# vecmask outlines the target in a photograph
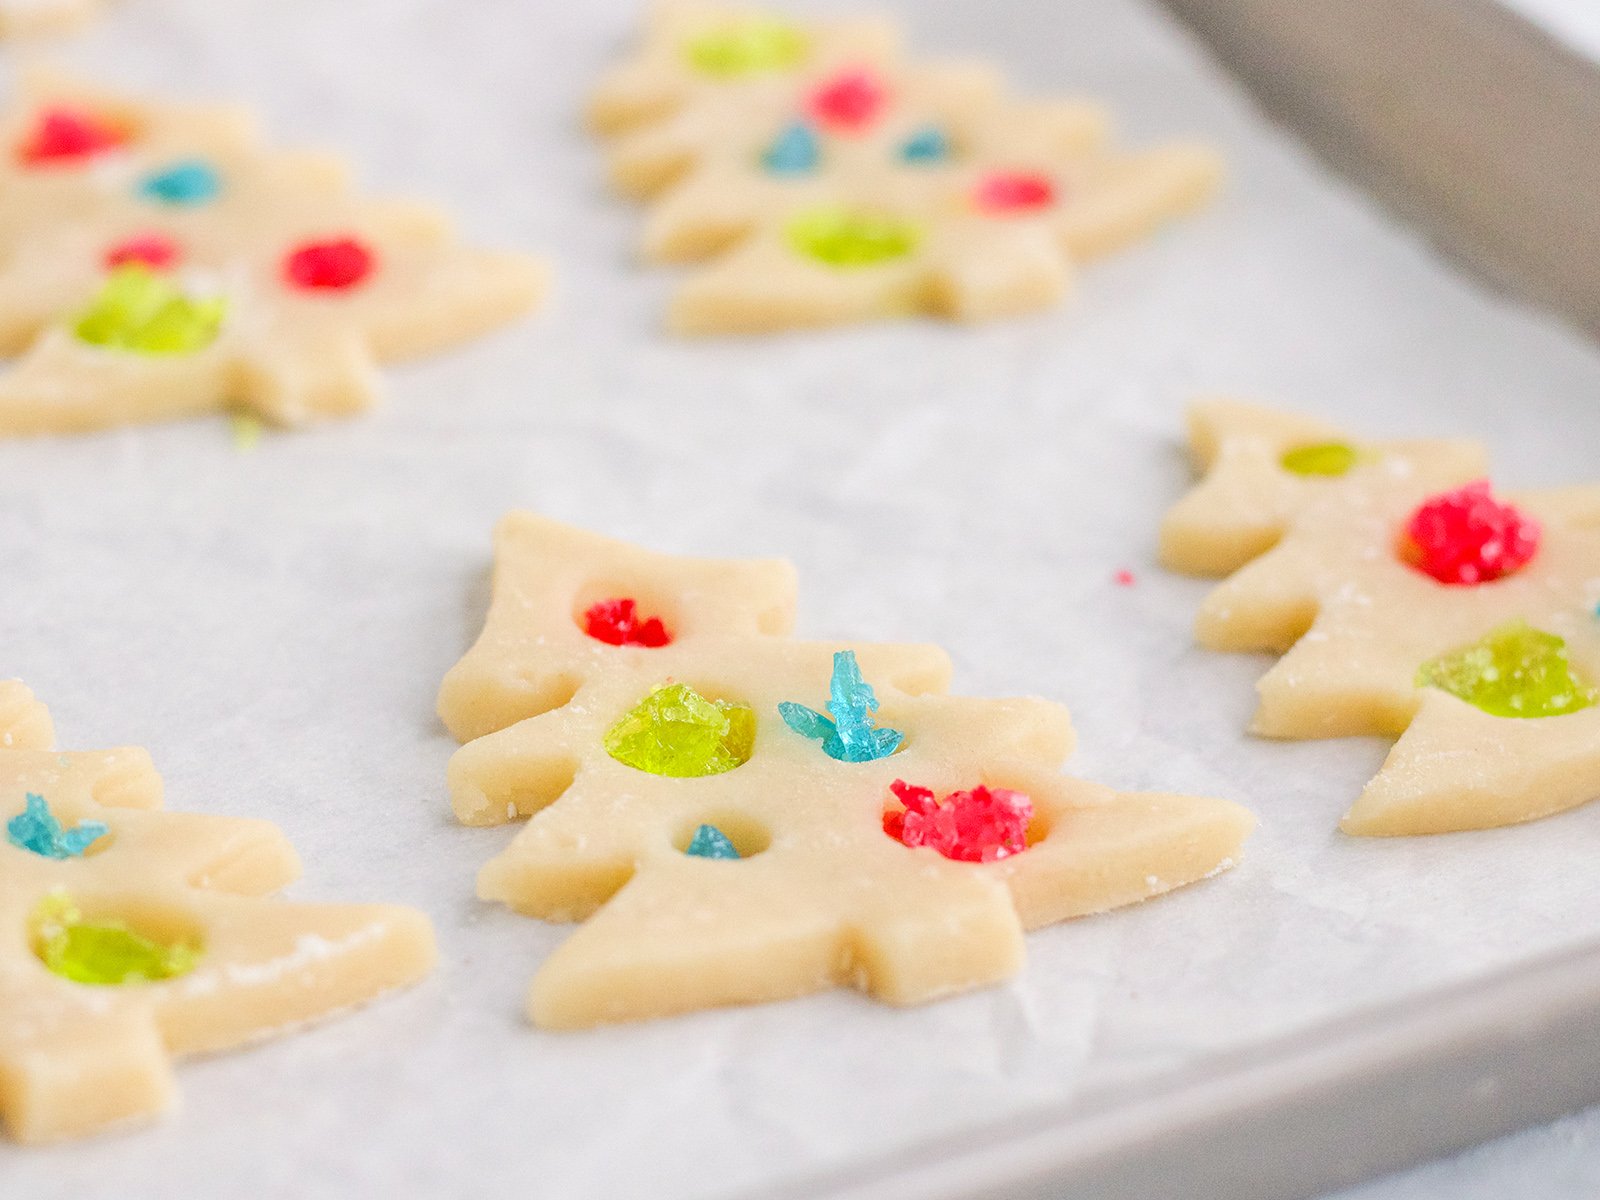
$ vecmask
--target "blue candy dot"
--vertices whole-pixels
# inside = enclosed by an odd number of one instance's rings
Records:
[[[856,763],[875,761],[892,755],[904,740],[903,732],[876,725],[872,715],[880,707],[873,688],[864,681],[854,650],[835,652],[828,707],[831,718],[802,704],[785,701],[778,704],[779,714],[789,728],[804,737],[821,741],[823,750],[835,760]]]
[[[903,161],[910,163],[924,163],[941,161],[949,157],[950,149],[948,140],[942,130],[934,126],[927,126],[916,131],[901,145],[900,154]]]
[[[715,859],[736,860],[741,857],[738,851],[727,837],[713,825],[701,824],[696,830],[685,850],[686,855]]]
[[[780,174],[803,174],[813,172],[817,167],[820,157],[820,145],[815,132],[804,122],[795,122],[784,129],[763,153],[762,161],[767,170]]]
[[[42,796],[28,792],[25,798],[25,810],[7,822],[7,839],[12,845],[43,857],[58,859],[81,857],[93,843],[110,831],[103,822],[83,821],[70,830],[64,829]]]
[[[190,205],[206,203],[216,198],[221,189],[221,180],[215,169],[203,161],[191,160],[181,162],[146,177],[140,184],[140,193],[147,198],[170,205]]]

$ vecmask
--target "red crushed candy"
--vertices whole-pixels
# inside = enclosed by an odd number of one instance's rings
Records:
[[[1116,584],[1123,587],[1132,586],[1136,581],[1134,573],[1130,570],[1124,568],[1116,571],[1113,576],[1113,579]]]
[[[18,149],[19,158],[25,163],[40,164],[84,159],[124,145],[128,137],[124,130],[84,110],[63,106],[56,106],[41,110],[29,137]]]
[[[1488,480],[1481,480],[1429,498],[1413,514],[1406,527],[1402,555],[1411,565],[1440,582],[1451,585],[1471,585],[1489,582],[1514,573],[1529,562],[1538,550],[1542,531],[1539,521],[1492,497]]]
[[[819,86],[812,94],[808,106],[812,116],[821,125],[836,132],[861,132],[877,119],[889,96],[881,82],[871,72],[861,69],[843,71]]]
[[[667,645],[672,639],[660,618],[652,617],[642,621],[638,618],[635,599],[629,598],[617,598],[598,602],[587,609],[584,615],[584,629],[587,635],[600,641],[615,646],[627,645],[657,648]]]
[[[163,234],[152,233],[132,236],[114,245],[106,251],[102,261],[108,270],[132,263],[141,264],[157,271],[168,269],[176,265],[181,255],[180,249],[175,241]]]
[[[979,181],[973,193],[974,202],[983,211],[993,213],[1016,213],[1032,211],[1048,207],[1056,202],[1056,189],[1054,183],[1048,176],[1038,173],[1014,171],[992,172]]]
[[[285,278],[297,287],[318,290],[339,290],[353,287],[367,278],[376,266],[375,254],[363,243],[351,237],[333,240],[302,243],[286,256],[283,267]]]
[[[1028,795],[1011,790],[981,786],[936,800],[933,791],[895,780],[890,788],[905,810],[886,812],[882,820],[885,833],[909,847],[931,847],[950,860],[970,862],[991,862],[1027,850],[1026,832],[1034,808]]]

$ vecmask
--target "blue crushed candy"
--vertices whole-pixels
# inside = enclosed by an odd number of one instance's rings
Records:
[[[209,164],[198,160],[186,160],[147,176],[140,184],[140,193],[147,198],[170,205],[193,205],[205,203],[215,199],[221,190],[221,177]]]
[[[762,154],[762,163],[768,171],[778,174],[807,174],[816,170],[820,159],[820,145],[816,134],[810,126],[803,122],[794,122],[785,128]]]
[[[714,859],[736,860],[742,858],[731,841],[715,826],[708,824],[701,824],[696,830],[685,850],[686,855]]]
[[[828,709],[832,719],[802,704],[784,701],[778,705],[780,716],[790,728],[805,737],[822,742],[824,751],[834,759],[847,762],[867,762],[891,756],[905,738],[901,731],[876,727],[872,715],[879,709],[879,703],[871,686],[864,681],[854,651],[846,650],[834,654]]]
[[[30,792],[26,797],[26,810],[7,822],[7,838],[13,845],[44,857],[58,860],[82,856],[91,845],[109,832],[109,827],[102,822],[84,821],[69,831],[64,829],[42,796]]]

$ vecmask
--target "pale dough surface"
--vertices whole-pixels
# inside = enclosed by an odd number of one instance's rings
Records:
[[[67,1138],[156,1114],[174,1100],[171,1056],[222,1050],[333,1013],[419,979],[434,966],[432,926],[419,911],[392,906],[295,904],[263,899],[298,877],[299,861],[277,827],[259,820],[162,812],[162,784],[146,751],[134,749],[66,753],[55,751],[48,710],[18,681],[0,681],[0,827],[24,809],[28,793],[41,795],[64,827],[97,820],[111,828],[83,857],[54,860],[0,839],[0,1123],[22,1142]],[[119,919],[152,936],[198,941],[202,956],[193,971],[169,981],[108,987],[78,984],[50,973],[31,945],[31,919],[40,902],[59,888],[91,919]]]
[[[654,9],[638,49],[600,82],[591,104],[592,123],[611,141],[610,174],[620,189],[650,199],[642,245],[644,258],[658,262],[707,261],[689,275],[673,299],[667,323],[678,333],[758,332],[927,312],[966,321],[1006,316],[1055,304],[1068,288],[1074,264],[1136,241],[1209,199],[1221,178],[1220,156],[1205,146],[1178,142],[1132,153],[1111,148],[1108,115],[1097,105],[1075,100],[1022,100],[1010,94],[994,68],[980,63],[907,61],[894,26],[872,18],[804,25],[809,51],[792,69],[710,78],[692,66],[684,49],[698,37],[754,19],[761,10],[672,2]],[[887,91],[884,111],[868,128],[843,134],[820,130],[821,160],[811,173],[775,173],[762,166],[763,149],[805,112],[806,97],[841,71],[866,69]],[[791,244],[790,227],[798,217],[828,207],[892,216],[919,231],[911,253],[876,265],[842,268],[810,259]],[[981,179],[997,171],[1022,172],[1052,181],[1058,200],[1038,211],[990,215],[970,198]],[[946,162],[906,164],[897,150],[916,130],[942,129],[953,148]]]
[[[0,0],[0,37],[67,32],[80,28],[96,16],[104,6],[104,0]]]
[[[1516,719],[1491,716],[1449,693],[1416,685],[1417,670],[1427,661],[1470,644],[1515,618],[1564,639],[1575,674],[1594,682],[1600,675],[1600,486],[1515,495],[1510,500],[1542,522],[1542,543],[1532,562],[1508,578],[1477,586],[1443,585],[1405,563],[1397,551],[1404,522],[1429,496],[1487,476],[1487,453],[1471,442],[1360,443],[1328,425],[1225,400],[1202,403],[1190,411],[1191,449],[1205,478],[1165,517],[1160,548],[1167,566],[1197,574],[1229,575],[1203,602],[1195,627],[1201,644],[1216,650],[1277,652],[1285,656],[1261,680],[1253,731],[1274,738],[1316,738],[1381,734],[1401,739],[1340,825],[1348,834],[1399,835],[1494,827],[1550,815],[1600,796],[1600,705],[1558,717]],[[1353,445],[1362,457],[1350,473],[1333,479],[1295,475],[1280,463],[1286,451],[1327,441]]]
[[[851,984],[891,1004],[916,1003],[1008,978],[1022,966],[1022,930],[1143,900],[1232,867],[1254,818],[1232,802],[1179,795],[1122,794],[1057,773],[1074,744],[1066,709],[1039,699],[989,700],[946,695],[951,670],[944,652],[933,646],[835,645],[791,640],[795,575],[785,563],[696,560],[655,554],[515,512],[498,526],[493,598],[484,634],[444,681],[438,708],[448,727],[471,740],[450,761],[449,786],[458,819],[477,826],[530,817],[524,830],[479,875],[479,895],[545,919],[586,922],[541,968],[528,1001],[531,1018],[545,1027],[573,1027],[658,1016],[718,1005],[778,999]],[[732,771],[706,778],[665,779],[615,761],[604,749],[605,732],[655,686],[684,681],[704,695],[750,705],[758,723],[752,757]],[[880,826],[895,778],[946,793],[980,784],[1024,791],[1036,805],[1028,850],[993,864],[953,863],[930,849],[907,849]],[[837,762],[777,719],[780,701],[822,704],[835,650],[853,648],[882,705],[878,721],[907,735],[899,753],[870,763]],[[665,648],[613,647],[585,635],[577,621],[590,603],[632,596],[675,635]],[[690,857],[681,850],[700,823],[714,823],[750,856],[735,863]]]
[[[0,155],[0,351],[23,356],[0,380],[0,436],[77,431],[239,408],[285,426],[358,412],[372,406],[380,391],[377,363],[441,350],[487,332],[533,308],[543,291],[543,269],[522,255],[475,250],[461,245],[441,212],[427,206],[359,196],[340,162],[327,156],[266,149],[250,115],[238,108],[182,106],[140,101],[42,72],[25,78],[22,98],[0,122],[0,145],[19,145],[39,109],[58,104],[84,109],[133,128],[130,145],[82,164],[38,166]],[[70,322],[102,286],[105,251],[131,237],[152,232],[173,238],[184,256],[175,276],[197,294],[226,296],[228,313],[217,340],[196,353],[153,355],[96,347],[76,338]],[[377,266],[370,277],[350,289],[312,293],[284,282],[283,255],[304,242],[355,236],[373,249]],[[158,204],[140,195],[138,181],[153,171],[191,160],[205,161],[220,173],[222,187],[215,200],[193,205]]]

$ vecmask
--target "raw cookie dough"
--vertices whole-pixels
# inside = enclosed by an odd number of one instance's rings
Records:
[[[1221,400],[1196,406],[1191,415],[1191,443],[1204,479],[1170,513],[1162,529],[1162,557],[1175,570],[1230,577],[1206,598],[1197,621],[1197,637],[1212,650],[1278,652],[1285,656],[1259,683],[1260,704],[1252,728],[1266,737],[1302,738],[1379,735],[1400,737],[1382,769],[1341,822],[1346,833],[1362,835],[1406,835],[1494,827],[1550,815],[1600,796],[1600,705],[1542,718],[1497,715],[1419,677],[1426,664],[1467,651],[1518,621],[1560,640],[1580,693],[1600,680],[1600,486],[1508,495],[1507,501],[1543,527],[1533,560],[1506,577],[1478,584],[1443,584],[1406,562],[1400,549],[1404,527],[1423,501],[1486,477],[1486,453],[1474,443],[1447,442],[1358,443],[1328,425]],[[1325,452],[1336,445],[1352,452],[1344,473],[1299,474],[1283,465],[1286,454]]]
[[[342,1010],[419,979],[431,969],[435,955],[432,930],[420,912],[392,906],[294,904],[263,899],[298,876],[299,861],[276,827],[239,818],[161,812],[162,783],[143,749],[56,753],[48,712],[21,683],[0,681],[0,1091],[0,1123],[22,1142],[62,1139],[153,1114],[172,1102],[171,1055],[221,1050]],[[76,907],[90,922],[116,922],[157,943],[183,943],[187,970],[161,982],[81,983],[52,972],[42,959],[41,906]],[[80,856],[52,857],[17,844],[11,824],[30,807],[42,801],[64,828],[97,821],[109,828]]]
[[[1039,699],[981,700],[946,695],[951,666],[941,649],[913,645],[857,645],[861,672],[882,701],[876,720],[906,735],[900,751],[872,762],[839,762],[779,719],[778,703],[826,699],[836,646],[791,640],[796,580],[786,562],[694,560],[654,554],[517,512],[499,525],[493,597],[483,635],[443,682],[438,711],[465,746],[450,761],[449,784],[457,819],[478,826],[531,818],[512,844],[479,874],[479,896],[549,920],[587,922],[549,958],[532,985],[528,1013],[541,1026],[567,1028],[660,1016],[713,1006],[780,999],[835,986],[854,986],[890,1003],[910,1004],[1006,979],[1021,967],[1024,929],[1133,903],[1230,867],[1254,820],[1235,803],[1187,796],[1119,793],[1057,774],[1074,741],[1066,711]],[[748,762],[706,778],[670,778],[625,765],[606,752],[607,732],[654,689],[669,682],[752,708],[756,728]],[[1028,850],[993,863],[957,862],[891,839],[881,825],[897,778],[944,794],[981,785],[1025,792],[1035,804]],[[639,613],[660,618],[672,640],[661,647],[604,644],[579,627],[591,605],[621,598],[635,599]],[[725,861],[683,853],[702,824],[730,838],[743,860]]]
[[[593,125],[612,140],[609,171],[621,190],[651,199],[643,242],[645,257],[660,262],[711,260],[689,276],[673,301],[668,324],[682,333],[753,332],[925,312],[971,321],[1048,307],[1064,293],[1075,262],[1119,248],[1208,200],[1222,173],[1217,155],[1205,147],[1179,143],[1130,154],[1109,149],[1107,116],[1096,106],[1074,101],[1022,101],[1009,96],[993,70],[980,64],[904,62],[892,27],[873,19],[806,25],[756,11],[688,3],[659,6],[633,56],[602,80],[590,108]]]
[[[286,426],[361,411],[377,398],[377,362],[436,351],[486,332],[535,306],[543,287],[541,269],[524,257],[461,247],[441,214],[425,206],[357,197],[341,164],[322,156],[265,149],[249,116],[238,110],[143,103],[38,73],[24,84],[25,99],[0,125],[0,245],[7,265],[0,273],[0,349],[23,357],[0,381],[0,435],[73,431],[180,417],[236,406]],[[163,329],[162,289],[192,308],[180,321],[221,301],[220,326],[182,342]],[[98,305],[110,333],[143,337],[144,344],[84,335],[83,321]],[[107,299],[120,286],[132,295]]]
[[[0,37],[66,32],[76,29],[88,23],[103,7],[101,0],[0,0]]]

